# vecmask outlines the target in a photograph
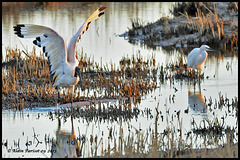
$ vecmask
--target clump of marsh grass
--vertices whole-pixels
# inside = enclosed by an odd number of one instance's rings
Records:
[[[24,106],[33,107],[34,103],[31,102],[41,102],[42,98],[50,102],[53,100],[50,97],[54,96],[54,91],[52,88],[49,78],[48,62],[42,56],[36,57],[35,51],[28,53],[28,57],[24,58],[21,58],[22,52],[16,49],[7,49],[7,53],[6,58],[7,61],[2,63],[2,68],[3,72],[2,79],[2,95],[3,105],[10,106],[13,108],[23,109]],[[44,85],[41,84],[44,83]]]
[[[112,63],[104,65],[94,62],[94,58],[88,57],[82,53],[78,58],[80,67],[82,72],[82,81],[76,86],[81,88],[74,93],[73,102],[97,99],[118,99],[133,98],[134,104],[136,104],[140,101],[142,96],[152,91],[156,88],[156,79],[157,67],[155,63],[155,57],[153,56],[145,60],[138,54],[130,58],[126,57],[119,61],[121,66],[117,67]],[[6,61],[2,65],[3,72],[2,81],[3,82],[2,93],[3,106],[6,108],[16,108],[31,107],[56,105],[57,101],[56,98],[57,92],[51,83],[48,62],[42,53],[39,58],[36,56],[35,49],[30,53],[26,53],[27,56],[23,59],[21,55],[23,51],[7,49]],[[70,89],[63,89],[60,102],[63,103],[69,103],[71,99]]]
[[[200,46],[203,44],[207,44],[214,47],[221,47],[221,48],[233,50],[238,48],[238,36],[237,13],[236,13],[238,9],[236,3],[230,3],[226,9],[228,10],[227,14],[219,15],[218,5],[210,2],[205,3],[199,2],[193,2],[187,3],[183,2],[179,7],[175,8],[174,13],[180,14],[181,16],[173,18],[169,18],[164,16],[154,23],[149,23],[143,26],[143,24],[139,25],[139,20],[133,23],[132,28],[128,32],[129,40],[131,43],[140,42],[149,45],[149,46],[160,45],[164,46],[169,45],[177,45],[181,44],[194,45],[198,44]],[[193,11],[186,9],[192,7],[185,7],[189,5],[194,7]]]
[[[173,5],[173,9],[170,10],[170,14],[171,13],[175,16],[181,16],[183,12],[184,13],[188,12],[187,13],[191,16],[194,16],[197,11],[198,10],[202,11],[205,14],[209,12],[204,6],[210,7],[210,2],[200,2],[202,3],[194,2],[176,2],[174,6]]]

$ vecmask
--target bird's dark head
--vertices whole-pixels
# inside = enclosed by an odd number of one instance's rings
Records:
[[[80,68],[79,67],[75,67],[75,72],[74,77],[75,77],[79,76],[77,77],[81,78]]]

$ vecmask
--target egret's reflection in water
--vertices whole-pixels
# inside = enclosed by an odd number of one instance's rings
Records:
[[[203,96],[201,92],[193,92],[189,91],[188,94],[188,103],[190,107],[193,111],[193,112],[200,113],[207,113],[207,108],[204,102],[204,100]]]

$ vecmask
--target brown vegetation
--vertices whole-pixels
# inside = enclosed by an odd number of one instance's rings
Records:
[[[200,2],[191,2],[187,3],[183,2],[176,5],[173,12],[177,15],[181,14],[181,16],[170,19],[166,17],[162,17],[154,23],[150,23],[146,25],[142,23],[140,19],[132,20],[132,28],[129,29],[128,34],[123,34],[129,36],[129,41],[132,42],[140,41],[146,44],[151,46],[158,45],[162,46],[171,45],[197,45],[207,44],[213,47],[220,47],[232,50],[238,48],[238,17],[237,10],[238,12],[237,2],[231,3],[223,3],[228,5],[224,8],[220,8],[221,4],[219,3],[213,3],[207,2],[207,4]],[[195,6],[195,11],[188,10]],[[179,11],[185,11],[182,13]]]

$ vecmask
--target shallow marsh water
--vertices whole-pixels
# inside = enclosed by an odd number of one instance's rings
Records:
[[[175,80],[173,85],[166,81],[163,85],[158,81],[156,90],[142,97],[141,101],[137,106],[140,111],[139,115],[130,119],[123,119],[120,117],[115,120],[110,120],[100,121],[99,119],[87,120],[81,117],[73,119],[73,127],[77,138],[81,138],[84,134],[86,137],[86,141],[83,147],[82,157],[88,157],[96,154],[91,150],[95,144],[91,144],[91,136],[97,137],[97,155],[101,155],[102,148],[107,149],[109,143],[112,149],[114,145],[114,139],[122,136],[126,139],[130,135],[137,139],[137,132],[140,132],[146,139],[146,151],[151,143],[150,133],[156,130],[160,136],[168,126],[180,127],[178,123],[178,112],[183,125],[182,127],[184,133],[191,131],[192,127],[191,123],[194,118],[197,125],[205,118],[213,121],[217,117],[220,124],[223,116],[226,125],[237,129],[238,125],[235,110],[230,107],[230,111],[227,107],[219,108],[214,108],[213,105],[209,108],[204,107],[204,99],[212,99],[214,103],[219,101],[219,94],[228,98],[231,104],[233,98],[238,97],[238,55],[237,51],[220,51],[210,53],[203,69],[204,75],[204,79],[201,83],[201,88],[190,83],[185,80]],[[131,44],[122,37],[116,36],[125,32],[131,25],[131,19],[135,19],[140,18],[144,23],[157,21],[164,14],[171,16],[169,13],[172,3],[140,3],[130,2],[118,3],[114,2],[108,3],[104,2],[98,3],[67,3],[63,5],[61,3],[44,5],[39,3],[31,9],[33,4],[13,4],[4,2],[2,9],[3,10],[2,23],[3,42],[2,46],[3,60],[6,47],[24,49],[21,44],[20,41],[28,51],[32,51],[32,40],[19,39],[13,32],[13,26],[17,24],[36,24],[49,26],[66,38],[66,43],[91,13],[97,8],[103,5],[107,7],[104,15],[90,25],[90,29],[83,35],[77,46],[78,53],[84,52],[89,56],[93,56],[96,63],[112,63],[118,65],[122,57],[127,55],[130,57],[134,54],[139,53],[145,58],[155,55],[157,64],[165,66],[168,63],[177,61],[178,57],[182,56],[186,64],[187,52],[182,55],[178,49],[173,49],[171,52],[162,47],[157,47],[154,49],[144,46]],[[55,106],[48,108],[36,108],[32,110],[15,111],[2,111],[2,157],[51,157],[51,142],[45,141],[45,137],[56,138],[58,127],[58,120],[49,118],[48,114],[55,111],[56,107]],[[61,131],[72,134],[71,118],[61,119]],[[193,145],[198,148],[203,143],[203,139],[197,138]],[[226,142],[226,136],[223,136],[218,143],[222,144]],[[108,104],[114,104],[118,105],[118,101],[112,101]],[[155,107],[161,113],[158,117]],[[113,138],[109,138],[110,129]],[[236,136],[233,142],[239,142]],[[189,50],[199,46],[191,46]],[[189,112],[185,114],[185,110],[189,108]],[[42,49],[36,48],[38,53]],[[183,133],[183,139],[187,137]],[[205,76],[209,76],[208,80]]]

